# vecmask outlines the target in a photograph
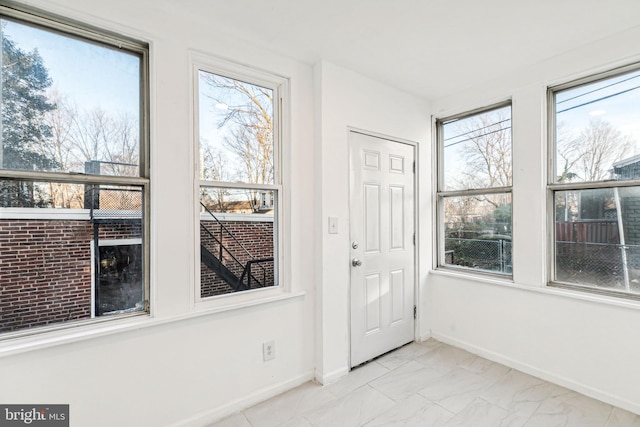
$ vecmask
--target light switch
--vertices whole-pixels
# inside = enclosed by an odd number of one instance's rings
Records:
[[[338,234],[338,217],[329,217],[329,234]]]

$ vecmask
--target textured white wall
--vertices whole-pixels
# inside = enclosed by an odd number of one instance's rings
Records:
[[[80,426],[160,426],[182,423],[202,426],[208,421],[313,378],[314,285],[314,248],[309,239],[314,227],[313,160],[312,67],[256,48],[208,28],[199,28],[175,15],[152,7],[153,1],[36,0],[28,4],[112,31],[150,42],[151,48],[152,265],[152,299],[154,318],[147,321],[156,325],[0,357],[0,403],[70,403],[72,424]],[[289,184],[285,196],[288,202],[285,227],[288,236],[283,265],[289,279],[287,284],[293,291],[304,295],[280,301],[182,320],[175,319],[193,314],[195,250],[192,141],[190,48],[209,56],[215,55],[290,78],[291,105],[290,148],[285,155]],[[276,359],[265,363],[262,359],[262,342],[275,339]]]

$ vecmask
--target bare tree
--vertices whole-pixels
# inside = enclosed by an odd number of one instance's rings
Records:
[[[464,166],[455,178],[455,187],[459,189],[504,187],[510,186],[512,181],[512,157],[510,125],[510,117],[507,109],[498,109],[473,116],[450,124],[457,136],[451,138],[450,146],[458,146],[457,151],[447,154],[460,156]],[[479,195],[471,197],[463,197],[455,208],[456,213],[453,217],[459,217],[464,224],[464,218],[481,218],[487,222],[495,221],[494,215],[497,208],[510,205],[509,195],[499,194],[492,195]],[[448,148],[445,142],[445,150]]]
[[[566,126],[563,122],[559,122],[556,127],[556,132],[557,158],[556,158],[558,177],[557,175],[558,182],[569,182],[577,178],[576,165],[580,160],[582,156],[579,152],[580,148],[578,144],[570,144],[571,138],[567,131]]]
[[[225,147],[234,155],[241,166],[239,179],[248,183],[255,183],[260,184],[273,183],[274,177],[273,90],[216,75],[206,73],[203,77],[204,82],[216,90],[212,97],[217,103],[225,108],[217,124],[218,128],[227,128],[227,133],[224,140]]]
[[[122,114],[117,117],[109,119],[113,127],[111,133],[111,139],[104,147],[105,162],[110,162],[105,164],[107,171],[111,174],[121,176],[135,176],[139,174],[139,129],[138,122],[130,115],[126,114]]]
[[[52,130],[52,135],[43,146],[43,154],[55,160],[61,170],[67,172],[71,171],[84,172],[86,162],[99,161],[100,169],[99,173],[123,176],[135,176],[138,172],[139,150],[139,134],[137,120],[129,115],[122,115],[115,117],[105,110],[97,109],[80,112],[75,105],[54,91],[48,95],[57,108],[48,112],[45,119]],[[49,183],[48,189],[55,206],[70,208],[83,208],[85,185]],[[114,208],[133,209],[139,207],[141,198],[137,192],[119,191],[110,193],[110,206]]]
[[[562,162],[562,168],[559,178],[560,182],[576,179],[583,181],[596,181],[611,178],[611,172],[613,163],[631,155],[635,142],[628,136],[624,135],[607,121],[597,118],[592,118],[587,127],[583,129],[577,137],[571,138],[559,133],[557,139],[557,146],[558,160]]]
[[[465,120],[459,129],[465,134],[467,144],[464,144],[461,151],[466,167],[463,173],[463,178],[472,188],[497,187],[510,186],[512,181],[512,158],[510,122],[503,109],[476,115],[472,120]]]
[[[228,161],[224,153],[220,150],[213,147],[204,140],[201,140],[201,150],[202,179],[213,181],[228,181],[233,179],[227,167]],[[207,207],[217,212],[226,212],[228,209],[228,197],[230,193],[228,189],[223,187],[201,189],[201,198]]]
[[[74,123],[74,108],[65,97],[60,94],[55,89],[50,92],[49,97],[50,102],[56,105],[55,109],[48,111],[43,120],[51,130],[51,137],[41,145],[42,155],[55,160],[60,170],[66,172],[77,170],[77,166],[75,166],[70,141]],[[67,208],[81,208],[83,203],[82,200],[82,186],[71,184],[67,184],[47,182],[48,191],[54,207]]]

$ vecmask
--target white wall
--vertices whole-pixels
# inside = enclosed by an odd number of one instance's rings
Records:
[[[314,247],[308,243],[314,227],[313,160],[312,68],[228,37],[204,26],[196,26],[174,14],[154,7],[154,1],[32,0],[29,4],[150,43],[151,47],[152,267],[152,300],[153,318],[115,323],[136,325],[126,330],[24,351],[20,349],[10,356],[0,348],[0,403],[67,403],[71,405],[71,424],[79,426],[132,426],[199,425],[312,378],[314,366]],[[194,312],[193,302],[195,252],[191,101],[189,49],[243,63],[290,78],[291,106],[291,148],[285,155],[289,186],[286,191],[287,207],[286,235],[290,237],[284,260],[293,297],[259,305],[189,318]],[[276,359],[268,362],[262,362],[262,342],[275,339]]]
[[[430,332],[432,336],[640,414],[640,332],[640,303],[546,288],[546,169],[546,87],[638,60],[637,41],[640,36],[639,28],[559,56],[510,76],[503,76],[478,88],[433,102],[435,117],[443,117],[486,105],[509,98],[513,98],[513,160],[514,164],[513,191],[514,280],[511,284],[494,280],[476,280],[468,275],[433,272],[429,275],[426,307]]]
[[[327,62],[320,62],[315,67],[315,96],[316,120],[320,125],[316,132],[316,177],[318,181],[316,193],[317,216],[320,223],[316,229],[317,267],[323,274],[317,278],[317,295],[318,313],[316,329],[316,378],[323,383],[330,382],[349,371],[349,280],[350,276],[349,202],[348,127],[355,128],[419,143],[418,151],[420,156],[429,151],[430,124],[429,103]],[[328,234],[328,219],[332,215],[339,220],[339,234]],[[420,192],[429,198],[429,183],[421,182]],[[421,172],[423,176],[429,176],[430,169],[427,165]]]

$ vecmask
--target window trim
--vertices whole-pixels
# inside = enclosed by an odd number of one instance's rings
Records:
[[[444,135],[441,128],[446,124],[480,114],[505,107],[510,107],[511,119],[513,123],[513,100],[509,99],[453,115],[449,115],[442,118],[433,118],[434,130],[436,142],[435,147],[436,152],[435,157],[436,161],[435,174],[436,179],[435,188],[436,250],[434,256],[435,270],[465,273],[498,279],[504,281],[513,281],[513,273],[501,273],[448,264],[445,263],[444,212],[444,199],[452,197],[495,194],[507,194],[511,195],[513,207],[513,176],[511,186],[507,186],[480,188],[474,188],[459,190],[444,190]],[[511,145],[513,154],[513,124],[511,133]],[[513,155],[512,157],[512,168],[513,166]]]
[[[256,304],[267,303],[276,298],[288,297],[292,293],[288,264],[290,242],[287,236],[289,203],[288,186],[289,167],[286,161],[289,144],[289,125],[290,121],[289,92],[290,83],[288,78],[281,75],[211,55],[191,50],[190,55],[192,105],[191,114],[193,126],[191,140],[194,182],[193,189],[193,223],[192,228],[194,235],[193,285],[191,289],[192,308],[205,311],[215,311],[240,308]],[[278,193],[274,203],[277,207],[274,216],[274,269],[278,282],[278,286],[235,292],[202,298],[200,278],[200,189],[215,187],[243,189],[270,190]],[[209,181],[200,179],[199,96],[199,71],[207,72],[231,79],[267,88],[273,90],[273,99],[274,184],[254,184],[243,182]]]
[[[640,63],[636,62],[595,73],[572,80],[547,87],[546,95],[547,109],[547,183],[546,187],[547,221],[547,270],[546,287],[587,294],[598,295],[635,301],[640,299],[640,295],[617,290],[612,290],[583,284],[569,283],[555,280],[556,275],[555,194],[560,191],[573,191],[635,187],[640,188],[640,179],[626,180],[617,180],[611,179],[596,181],[584,181],[573,183],[561,183],[557,182],[556,119],[556,106],[555,97],[556,93],[601,81],[627,73],[640,71]]]
[[[154,313],[151,304],[151,225],[150,132],[150,102],[149,43],[108,30],[96,27],[30,6],[9,0],[0,5],[0,18],[13,21],[23,25],[40,27],[48,31],[89,44],[95,44],[134,54],[140,57],[139,91],[140,95],[139,104],[139,174],[134,177],[122,176],[92,175],[80,173],[14,170],[0,168],[0,179],[28,182],[47,182],[77,184],[132,186],[140,187],[142,192],[142,204],[141,208],[143,256],[144,308],[136,312],[120,314],[116,316],[93,317],[65,322],[61,322],[13,331],[0,334],[0,350],[4,341],[17,339],[42,336],[56,332],[65,335],[81,328],[90,331],[104,329],[104,323],[117,322],[126,322],[135,317],[148,317]],[[17,214],[13,209],[6,215],[0,215],[0,219],[17,217],[24,218],[32,218],[33,210],[27,208],[26,215]],[[71,219],[76,219],[78,210],[70,210]]]

